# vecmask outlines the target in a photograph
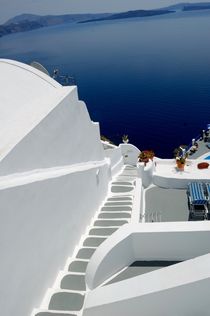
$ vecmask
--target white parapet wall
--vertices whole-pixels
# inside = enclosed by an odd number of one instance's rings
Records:
[[[113,178],[117,173],[119,173],[122,168],[123,168],[124,164],[123,158],[120,147],[114,146],[113,147],[105,150],[105,156],[110,159],[111,173]]]
[[[210,279],[210,253],[203,256],[148,273],[109,285],[98,288],[88,294],[86,298],[83,316],[113,316],[120,315],[125,316],[129,315],[134,316],[168,316],[187,315],[185,316],[198,315],[209,315],[210,303],[209,297]]]
[[[184,171],[180,171],[176,168],[176,164],[175,159],[160,159],[156,161],[156,165],[155,169],[153,173],[153,183],[159,187],[175,189],[186,189],[189,182],[194,181],[198,181],[209,182],[210,176],[210,169],[198,169],[197,164],[204,161],[202,159],[196,160],[188,160],[185,166]]]
[[[145,166],[143,162],[137,164],[139,176],[142,180],[142,183],[145,189],[150,185],[153,184],[160,187],[174,189],[186,189],[190,181],[196,181],[209,182],[210,176],[210,169],[198,169],[197,164],[204,161],[202,159],[194,160],[189,160],[188,159],[183,172],[177,169],[175,159],[164,159],[154,158],[154,161],[149,161]]]
[[[153,183],[153,175],[155,168],[154,162],[150,160],[149,161],[145,166],[144,162],[141,162],[137,164],[138,172],[139,176],[142,180],[142,184],[144,188],[146,188]]]
[[[39,307],[47,289],[52,286],[59,271],[63,269],[67,258],[71,256],[77,244],[106,195],[109,179],[109,166],[105,161],[94,165],[89,164],[81,166],[61,168],[57,170],[44,170],[26,175],[17,175],[15,179],[7,179],[7,189],[1,179],[0,200],[0,242],[1,246],[0,277],[1,290],[0,301],[0,314],[6,316],[16,315],[29,316],[34,307]]]
[[[195,222],[189,223],[185,222],[175,223],[169,223],[133,224],[127,224],[122,227],[105,241],[97,250],[94,254],[88,266],[86,277],[87,284],[90,289],[94,289],[117,272],[135,261],[141,260],[145,261],[152,260],[181,261],[205,254],[210,252],[210,246],[209,242],[210,236],[210,222]]]
[[[135,146],[129,143],[127,144],[123,143],[125,144],[120,144],[121,152],[123,156],[124,162],[125,164],[136,165],[138,161],[138,157],[140,153],[140,150]]]
[[[86,281],[90,290],[86,298],[83,316],[108,315],[112,316],[119,315],[129,315],[136,316],[140,314],[144,316],[191,315],[196,311],[197,315],[207,315],[210,305],[208,298],[208,289],[210,285],[210,272],[209,268],[210,262],[210,247],[209,243],[210,233],[210,222],[195,222],[190,224],[183,222],[178,223],[126,224],[104,242],[95,252],[87,268]],[[137,260],[144,261],[156,260],[173,261],[185,261],[175,265],[148,273],[122,281],[100,287],[100,285],[116,273],[130,264]]]

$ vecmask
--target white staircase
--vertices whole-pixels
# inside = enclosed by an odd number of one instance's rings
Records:
[[[136,167],[126,165],[120,175],[117,176],[111,184],[110,192],[104,204],[101,208],[89,229],[88,233],[82,239],[76,255],[68,260],[68,264],[65,271],[61,271],[57,279],[55,287],[53,289],[49,289],[40,309],[34,310],[32,316],[78,316],[82,314],[83,306],[86,292],[85,275],[88,263],[98,246],[120,227],[125,224],[130,222],[132,213],[137,172]]]

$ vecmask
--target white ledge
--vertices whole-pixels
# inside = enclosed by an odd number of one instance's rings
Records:
[[[105,165],[109,165],[109,159],[104,158],[106,159],[99,161],[94,161],[83,163],[75,164],[67,166],[58,167],[33,170],[28,172],[13,174],[6,176],[4,176],[0,177],[0,190],[13,187],[24,185],[28,183],[32,183],[38,181],[42,181],[48,179],[55,178],[66,175],[72,173],[80,172],[85,171],[92,169],[101,167]]]

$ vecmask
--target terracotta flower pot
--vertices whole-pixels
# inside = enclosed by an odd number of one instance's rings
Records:
[[[180,162],[181,161],[176,161],[177,167],[177,169],[181,170],[179,171],[184,171],[185,164]]]

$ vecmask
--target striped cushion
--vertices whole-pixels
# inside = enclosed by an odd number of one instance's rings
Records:
[[[210,183],[206,183],[206,187],[209,198],[210,198]]]
[[[191,203],[194,205],[201,205],[206,204],[207,201],[205,196],[202,183],[194,182],[193,182],[189,184],[188,187],[189,194],[191,198]]]

